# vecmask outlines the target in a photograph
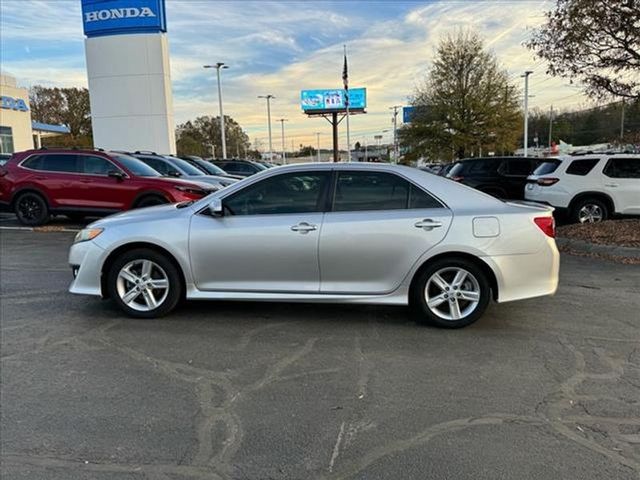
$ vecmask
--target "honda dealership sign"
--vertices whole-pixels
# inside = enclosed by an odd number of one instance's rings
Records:
[[[166,32],[166,21],[164,0],[82,0],[82,8],[84,32],[87,37],[136,33],[151,33]]]

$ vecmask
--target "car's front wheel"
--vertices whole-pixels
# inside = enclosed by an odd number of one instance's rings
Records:
[[[434,262],[421,272],[414,285],[412,293],[412,305],[417,311],[419,321],[445,328],[459,328],[467,326],[479,319],[487,308],[490,298],[491,287],[485,273],[473,262],[460,258],[445,259]]]
[[[165,315],[172,311],[178,303],[182,294],[182,288],[179,271],[173,263],[162,254],[150,249],[135,249],[125,253],[114,261],[108,271],[107,286],[109,295],[127,315],[138,318],[153,318]]]

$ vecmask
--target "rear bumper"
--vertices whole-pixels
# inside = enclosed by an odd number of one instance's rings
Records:
[[[560,256],[554,239],[548,237],[542,250],[533,254],[494,256],[485,259],[492,267],[496,274],[498,286],[498,302],[500,303],[555,294],[558,288],[559,278]]]

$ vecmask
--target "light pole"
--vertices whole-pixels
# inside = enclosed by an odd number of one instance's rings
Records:
[[[397,123],[398,109],[402,107],[397,105],[392,107],[388,107],[393,111],[393,134],[394,156],[394,163],[398,162],[399,153],[398,149],[397,132]]]
[[[212,68],[216,68],[217,74],[217,82],[218,92],[220,123],[221,134],[222,150],[223,158],[227,159],[226,141],[225,122],[224,118],[222,98],[221,89],[221,83],[220,68],[225,69],[230,68],[222,62],[219,62],[214,65],[204,65],[203,67],[206,69]]]
[[[282,148],[282,160],[283,164],[286,164],[285,145],[284,124],[284,122],[288,121],[287,119],[283,118],[282,118],[277,121],[281,122]]]
[[[321,133],[320,132],[316,132],[317,142],[317,162],[320,162],[320,137]]]
[[[528,153],[528,93],[529,77],[534,71],[525,71],[523,76],[525,80],[524,101],[524,157],[527,157]]]
[[[273,156],[272,135],[271,121],[270,104],[270,100],[276,98],[272,95],[268,94],[259,96],[257,97],[266,99],[267,106],[268,124],[269,146],[269,161],[272,161]]]

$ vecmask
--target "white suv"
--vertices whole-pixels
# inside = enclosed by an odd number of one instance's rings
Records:
[[[640,154],[590,154],[577,156],[567,156],[547,159],[544,163],[540,164],[528,178],[525,193],[525,199],[551,205],[561,212],[567,213],[571,221],[583,223],[588,222],[597,222],[608,219],[615,214],[628,215],[640,215]]]

